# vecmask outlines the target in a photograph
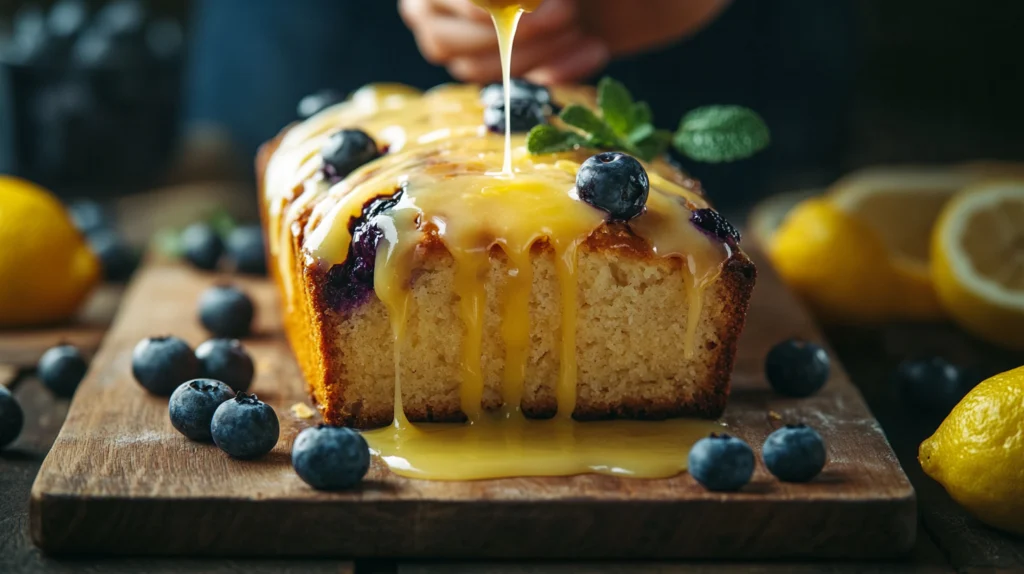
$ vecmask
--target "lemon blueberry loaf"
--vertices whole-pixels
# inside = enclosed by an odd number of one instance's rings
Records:
[[[583,147],[551,154],[528,154],[523,133],[512,134],[512,172],[502,174],[504,116],[485,119],[487,93],[471,86],[442,86],[422,94],[405,86],[373,85],[287,129],[261,149],[257,164],[271,275],[281,291],[286,333],[317,405],[328,423],[365,428],[389,424],[399,409],[411,422],[471,420],[488,411],[521,412],[530,419],[569,415],[579,420],[611,418],[657,419],[690,415],[717,417],[726,405],[731,370],[755,275],[754,265],[738,246],[739,234],[708,205],[699,184],[664,159],[641,163],[627,155]],[[514,88],[533,91],[534,105],[510,109],[518,123],[556,122],[551,110],[571,104],[595,107],[594,91],[582,88],[541,88],[518,83]]]

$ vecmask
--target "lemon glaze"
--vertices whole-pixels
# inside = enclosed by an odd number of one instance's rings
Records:
[[[397,196],[397,204],[377,219],[384,236],[378,248],[373,290],[387,308],[395,342],[395,404],[393,425],[364,433],[372,449],[398,475],[439,480],[568,475],[590,472],[650,478],[671,476],[685,470],[688,450],[695,441],[722,426],[709,420],[679,419],[652,422],[623,420],[578,423],[571,419],[576,400],[576,254],[578,246],[606,221],[607,214],[578,199],[575,189],[576,172],[593,149],[533,156],[525,150],[525,134],[491,134],[482,123],[483,109],[476,86],[441,86],[422,94],[405,86],[384,83],[359,90],[346,102],[327,109],[285,133],[267,168],[265,186],[270,217],[268,240],[279,265],[287,301],[296,287],[287,253],[292,231],[282,227],[316,200],[299,252],[305,265],[327,268],[345,261],[352,239],[348,224],[374,197]],[[455,261],[459,314],[466,328],[461,350],[460,401],[468,423],[409,423],[403,411],[399,364],[409,309],[414,252],[429,230],[440,238]],[[655,256],[681,258],[688,273],[684,288],[689,302],[687,335],[680,351],[692,357],[704,288],[717,278],[723,262],[732,255],[729,245],[709,237],[688,222],[692,210],[709,206],[692,180],[685,180],[661,159],[646,165],[651,187],[645,213],[629,223],[632,232],[648,241]],[[561,297],[561,343],[556,416],[550,420],[527,420],[519,410],[529,345],[529,299],[532,282],[531,247],[543,240],[554,250]],[[502,294],[502,335],[506,351],[500,413],[487,413],[480,407],[483,388],[480,355],[486,294],[480,278],[495,245],[509,258],[512,279]],[[324,178],[319,151],[327,137],[339,128],[359,128],[370,134],[388,153],[335,183]],[[509,78],[512,38],[523,6],[532,10],[541,2],[476,1],[491,11],[501,45],[506,107],[510,99]],[[562,105],[577,103],[594,107],[593,93],[581,88],[553,88],[553,99]]]

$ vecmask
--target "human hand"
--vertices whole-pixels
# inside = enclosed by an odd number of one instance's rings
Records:
[[[513,77],[522,77],[539,84],[569,83],[581,81],[599,72],[607,63],[610,57],[609,49],[603,41],[585,31],[581,17],[581,0],[546,0],[534,13],[523,14],[515,36],[511,70]],[[468,0],[399,0],[399,9],[403,19],[413,32],[419,47],[425,58],[432,63],[445,66],[451,74],[460,80],[483,83],[498,81],[502,78],[496,33],[490,17],[485,11]]]

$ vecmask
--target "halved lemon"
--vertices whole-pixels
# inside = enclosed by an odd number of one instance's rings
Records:
[[[890,266],[905,292],[896,294],[907,305],[906,312],[896,314],[913,319],[936,319],[944,316],[933,286],[929,266],[931,233],[944,206],[957,192],[985,177],[981,171],[938,167],[914,166],[901,166],[865,169],[843,178],[830,189],[830,198],[837,206],[865,222],[886,246]]]
[[[1013,348],[1024,349],[1024,179],[987,182],[970,187],[957,194],[944,208],[934,231],[931,244],[931,272],[941,303],[952,317],[965,329],[991,342]]]

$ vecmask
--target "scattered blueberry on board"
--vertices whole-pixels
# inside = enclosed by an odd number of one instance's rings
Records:
[[[247,225],[234,228],[228,235],[226,245],[228,257],[233,261],[236,271],[247,274],[266,275],[266,265],[264,239],[261,227],[257,225]]]
[[[648,175],[641,163],[631,156],[620,152],[605,152],[590,157],[580,166],[576,179],[576,188],[580,198],[587,203],[610,214],[613,220],[625,221],[637,217],[644,211],[649,192],[649,182]]]
[[[203,377],[223,382],[235,391],[248,391],[254,376],[254,362],[242,344],[236,339],[210,339],[199,345],[194,353],[200,364],[200,371]]]
[[[359,484],[369,469],[370,455],[367,442],[360,433],[349,428],[323,425],[305,429],[297,436],[292,449],[292,465],[301,479],[314,488],[320,490],[340,490],[352,488]]]
[[[513,133],[527,132],[534,127],[547,122],[546,113],[546,107],[531,99],[512,99],[510,103],[511,110],[510,121],[510,128]],[[500,134],[504,134],[506,124],[504,100],[485,106],[483,116],[484,124],[489,131]]]
[[[205,223],[194,223],[186,228],[182,233],[180,238],[183,255],[191,264],[200,269],[207,270],[215,269],[224,251],[224,246],[220,236],[213,227]]]
[[[376,142],[366,132],[356,129],[344,129],[331,134],[321,149],[324,174],[331,179],[342,179],[361,166],[377,158],[380,154]]]
[[[0,450],[11,444],[17,438],[21,431],[24,423],[24,414],[19,404],[15,398],[7,388],[0,384]]]
[[[296,112],[300,119],[306,119],[335,104],[342,102],[344,98],[343,94],[334,90],[328,89],[324,89],[305,96],[298,103]]]
[[[925,414],[944,416],[954,408],[978,380],[973,376],[938,356],[905,360],[898,366],[895,375],[901,397],[907,405]]]
[[[740,439],[726,434],[715,433],[700,440],[692,447],[688,456],[688,471],[699,484],[712,491],[737,491],[749,482],[753,474],[755,461],[753,452],[749,445]]]
[[[817,431],[803,424],[782,426],[768,436],[762,448],[762,456],[768,470],[782,482],[807,482],[819,474],[826,464],[826,451],[823,439]]]
[[[824,349],[812,343],[798,339],[789,339],[774,346],[766,357],[765,370],[768,381],[776,392],[785,396],[801,398],[810,396],[822,388],[828,380],[830,369],[830,360]]]
[[[219,285],[207,289],[201,295],[199,301],[199,316],[201,324],[217,338],[243,338],[249,334],[255,311],[254,304],[247,294],[236,287],[228,285]]]
[[[206,442],[212,441],[211,426],[214,414],[218,407],[235,396],[235,392],[223,382],[211,379],[195,379],[181,384],[171,395],[168,406],[170,420],[175,429],[191,440]]]
[[[232,457],[240,459],[252,459],[270,452],[277,443],[280,432],[280,425],[274,409],[254,396],[239,391],[234,398],[224,402],[216,410],[212,419],[211,432],[213,440],[218,447]]]
[[[134,249],[115,231],[111,229],[102,229],[88,234],[88,242],[91,249],[100,260],[105,279],[114,282],[124,282],[132,275],[138,264],[138,257]]]
[[[38,374],[43,384],[57,396],[66,398],[72,396],[86,373],[87,363],[78,349],[71,345],[64,344],[50,348],[43,354],[37,365]]]
[[[106,214],[102,207],[97,202],[90,200],[78,200],[68,204],[67,209],[73,224],[81,233],[88,235],[92,233],[109,227],[109,222]]]
[[[150,337],[142,340],[135,346],[132,356],[132,372],[137,381],[150,393],[161,396],[170,396],[180,384],[199,377],[199,363],[192,350],[185,341],[177,337],[168,336],[164,337]]]

